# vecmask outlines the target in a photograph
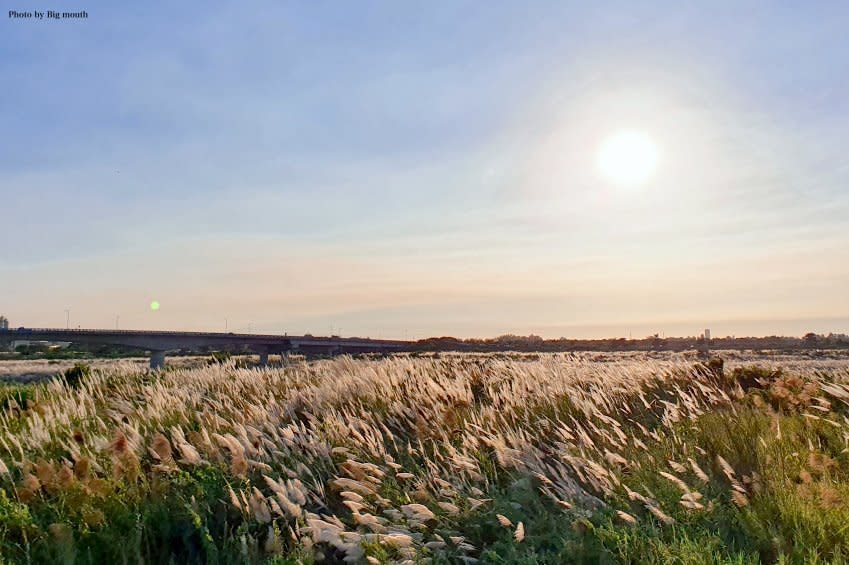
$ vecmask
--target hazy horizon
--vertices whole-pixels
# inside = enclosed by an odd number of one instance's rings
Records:
[[[282,335],[298,335],[314,333],[314,335],[338,335],[379,339],[402,339],[417,340],[429,338],[452,337],[463,339],[489,339],[509,334],[523,336],[536,335],[546,339],[614,339],[618,338],[641,339],[657,334],[663,337],[698,337],[708,328],[713,338],[750,337],[756,338],[773,336],[790,337],[800,337],[809,332],[825,335],[831,334],[845,334],[849,318],[826,318],[820,319],[772,320],[713,320],[701,325],[691,322],[663,322],[634,324],[614,323],[585,326],[572,325],[545,326],[537,328],[524,327],[496,333],[486,333],[476,330],[474,326],[454,325],[456,331],[427,333],[408,329],[354,334],[347,332],[343,326],[330,326],[313,330],[299,329],[298,325],[278,327],[271,325],[257,325],[250,322],[245,326],[234,327],[228,324],[221,328],[159,324],[130,326],[119,324],[120,330],[155,330],[225,332]],[[41,324],[23,323],[27,320],[10,320],[12,330],[18,327],[62,329],[66,327],[64,320]],[[89,326],[75,323],[72,317],[70,328],[111,330],[116,327],[105,324]]]
[[[556,2],[473,2],[317,4],[258,2],[250,6],[150,2],[131,6],[93,0],[81,8],[61,2],[54,9],[86,9],[86,21],[3,21],[0,162],[0,218],[8,241],[0,250],[0,312],[15,326],[65,327],[67,309],[72,327],[311,333],[412,339],[431,336],[492,337],[506,333],[579,338],[672,335],[801,335],[808,331],[849,333],[849,161],[844,154],[849,143],[849,5],[834,2],[800,6],[720,1],[709,6],[616,2],[585,6]]]

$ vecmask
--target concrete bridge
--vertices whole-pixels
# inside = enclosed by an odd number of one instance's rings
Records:
[[[377,340],[365,338],[317,337],[306,335],[302,336],[164,331],[82,329],[19,328],[0,331],[0,342],[26,341],[69,342],[75,343],[116,345],[142,349],[150,352],[150,366],[155,369],[164,367],[166,352],[179,350],[243,352],[247,350],[259,355],[261,364],[266,365],[270,354],[285,356],[291,352],[314,354],[377,353],[408,351],[412,349],[413,341]]]

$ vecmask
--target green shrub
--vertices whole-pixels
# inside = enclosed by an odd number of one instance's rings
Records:
[[[91,368],[88,364],[80,363],[76,363],[73,367],[68,369],[63,373],[63,377],[66,383],[72,388],[79,388],[82,382],[91,375]]]
[[[224,351],[216,351],[211,353],[210,359],[207,362],[208,365],[217,365],[224,364],[231,359],[232,356],[230,352]]]

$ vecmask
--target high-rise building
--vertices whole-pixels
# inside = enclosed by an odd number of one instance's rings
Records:
[[[9,328],[9,323],[8,319],[4,316],[0,316],[0,330],[8,330]]]

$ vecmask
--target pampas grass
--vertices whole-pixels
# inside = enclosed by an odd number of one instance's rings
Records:
[[[535,551],[544,529],[572,523],[561,536],[601,535],[605,530],[646,524],[664,533],[696,520],[710,521],[716,508],[771,514],[770,489],[783,485],[837,517],[846,508],[842,471],[849,449],[849,370],[835,363],[811,376],[792,365],[758,395],[694,367],[682,357],[608,356],[603,363],[579,354],[518,357],[449,355],[358,360],[348,357],[256,370],[226,364],[149,373],[127,363],[95,371],[74,389],[57,379],[36,388],[30,408],[11,406],[0,414],[0,482],[34,516],[65,516],[69,530],[34,521],[5,547],[28,547],[58,536],[75,541],[75,551],[93,539],[86,532],[108,529],[122,505],[141,509],[163,493],[185,493],[184,508],[205,544],[224,547],[242,556],[334,556],[353,562],[434,558],[465,561],[484,558],[489,544],[507,551]],[[751,434],[728,435],[727,430],[744,424],[754,426]],[[750,441],[752,448],[732,450],[729,443]],[[202,483],[220,493],[205,501]],[[503,526],[504,533],[496,533],[476,523]],[[226,526],[215,522],[216,511],[227,517]],[[793,488],[801,475],[808,490]],[[823,555],[839,555],[824,545]],[[785,447],[793,440],[794,458]]]

